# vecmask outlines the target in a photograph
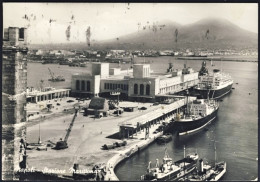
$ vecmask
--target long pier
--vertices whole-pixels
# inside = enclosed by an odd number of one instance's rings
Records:
[[[188,100],[184,97],[168,105],[162,105],[160,109],[155,110],[148,113],[139,117],[134,118],[130,120],[119,123],[120,131],[120,136],[124,137],[127,132],[127,140],[132,134],[132,139],[134,134],[140,140],[136,143],[126,147],[126,149],[122,151],[118,151],[116,155],[115,155],[108,161],[106,166],[107,172],[106,177],[105,175],[105,180],[109,181],[110,180],[117,181],[119,180],[114,171],[117,164],[126,159],[137,152],[138,152],[145,148],[163,134],[163,131],[156,133],[152,133],[158,128],[157,124],[161,122],[169,123],[176,112],[177,109],[186,105]],[[150,131],[148,133],[149,137],[146,137],[147,132],[145,132],[145,139],[141,133],[141,130],[146,130]],[[197,98],[195,97],[189,97],[188,102],[191,102]]]
[[[174,98],[177,100],[172,103],[167,105],[161,105],[161,108],[159,109],[154,110],[139,117],[136,117],[130,120],[129,120],[119,123],[119,136],[122,138],[127,137],[128,139],[131,135],[136,134],[142,130],[151,126],[155,124],[159,123],[169,117],[173,117],[176,112],[177,109],[186,105],[187,103],[192,101],[196,99],[196,97],[189,97],[188,100],[183,96],[184,97],[180,97]]]

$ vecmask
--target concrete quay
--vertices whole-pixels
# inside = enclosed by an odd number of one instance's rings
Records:
[[[162,121],[167,122],[171,120],[174,115],[168,116],[149,126],[149,137],[145,140],[146,131],[138,130],[137,132],[133,133],[131,137],[127,139],[127,144],[128,145],[109,150],[102,150],[101,147],[105,144],[110,144],[122,141],[122,139],[110,137],[112,135],[119,132],[119,127],[120,123],[125,123],[125,121],[140,121],[144,115],[155,116],[154,113],[159,113],[158,117],[172,111],[171,109],[175,110],[185,104],[185,98],[180,99],[180,100],[168,105],[162,104],[155,106],[150,103],[124,102],[119,103],[123,105],[130,105],[139,107],[146,107],[148,110],[140,110],[133,112],[124,112],[121,116],[117,116],[112,112],[106,117],[98,119],[91,116],[83,116],[82,111],[78,114],[68,140],[69,149],[61,150],[54,150],[49,147],[47,151],[27,150],[28,160],[27,158],[28,168],[33,167],[38,170],[41,171],[45,169],[57,169],[66,171],[61,175],[72,176],[70,170],[75,163],[79,164],[79,170],[92,170],[94,165],[104,164],[107,168],[107,175],[105,176],[105,180],[118,180],[114,172],[116,165],[130,156],[146,147],[155,140],[158,136],[162,135],[162,132],[156,134],[152,133],[158,128]],[[41,122],[40,126],[41,132],[41,141],[46,144],[49,140],[55,143],[65,136],[66,130],[73,116],[73,112],[64,112],[62,108],[73,109],[75,102],[70,104],[70,108],[65,102],[71,98],[63,99],[61,105],[56,107],[63,107],[58,110],[54,109],[52,114],[45,118],[41,118]],[[31,120],[27,128],[27,142],[30,143],[37,142],[39,137],[39,120],[35,125],[33,120]],[[88,100],[79,104],[83,106],[88,104]],[[191,97],[189,101],[194,100]],[[53,115],[57,117],[52,117]]]
[[[156,138],[157,138],[163,134],[163,132],[160,132],[155,134],[151,133],[149,137],[145,140],[143,140],[139,138],[140,141],[137,143],[133,145],[129,146],[124,150],[119,152],[111,158],[109,160],[107,163],[106,167],[107,171],[107,175],[105,176],[105,180],[108,181],[119,181],[119,180],[114,171],[115,168],[117,164],[118,164],[122,161],[128,158],[135,153],[140,151],[145,148],[150,144],[156,140]],[[155,124],[151,129],[151,131],[155,131],[157,127]]]

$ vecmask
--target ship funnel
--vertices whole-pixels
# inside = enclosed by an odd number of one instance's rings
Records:
[[[156,159],[156,168],[159,168],[159,161],[160,160]]]
[[[167,70],[168,74],[170,72],[173,72],[173,64],[171,63],[169,63],[169,68]]]
[[[204,171],[203,164],[204,166],[203,162],[203,161],[204,160],[200,159],[199,164],[199,171],[202,172]]]

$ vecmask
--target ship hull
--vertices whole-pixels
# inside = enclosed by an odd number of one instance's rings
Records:
[[[172,180],[170,181],[175,181],[185,176],[190,174],[196,169],[197,159],[194,160],[190,158],[186,158],[179,160],[175,162],[174,162],[176,166],[182,165],[182,168],[174,172],[171,172],[166,175],[162,177],[156,177],[152,175],[152,177],[150,174],[142,175],[145,177],[142,180],[148,181],[146,180],[153,181],[158,181],[156,180],[163,181],[167,181]]]
[[[183,171],[177,172],[179,173],[174,173],[163,178],[160,178],[156,180],[163,181],[167,181],[171,180],[174,181],[178,180],[183,177],[189,174],[194,171],[196,166],[195,165],[191,165],[191,166],[187,168]]]
[[[203,99],[207,99],[208,97],[208,91],[209,93],[209,98],[212,99],[218,99],[224,96],[230,92],[232,88],[233,83],[223,88],[215,90],[214,89],[210,90],[206,89],[201,89],[195,88],[195,91],[199,93],[202,100]]]
[[[175,128],[176,128],[179,135],[186,135],[199,131],[205,127],[209,124],[216,119],[217,116],[218,108],[217,109],[207,116],[204,117],[196,120],[186,121],[175,121]]]
[[[188,175],[195,170],[196,166],[196,162],[198,161],[193,161],[193,162],[189,164],[186,167],[185,165],[185,169],[181,170],[179,170],[163,177],[161,178],[157,178],[149,179],[149,177],[145,177],[144,180],[155,181],[155,180],[158,181],[156,180],[162,181],[177,180],[187,175]]]

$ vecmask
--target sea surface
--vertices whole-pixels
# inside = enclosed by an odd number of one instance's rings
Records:
[[[214,140],[215,138],[217,150],[217,161],[227,161],[227,171],[222,180],[252,180],[258,177],[258,63],[244,62],[217,61],[213,63],[216,66],[212,66],[208,60],[207,65],[209,70],[218,68],[231,75],[234,80],[233,88],[231,93],[224,97],[220,105],[219,111],[216,120],[209,126],[207,131],[202,131],[194,135],[182,137],[174,137],[172,141],[166,144],[169,156],[175,161],[183,158],[184,144],[186,149],[186,153],[198,152],[199,156],[210,164],[214,163]],[[70,67],[66,65],[32,63],[28,63],[28,86],[36,87],[40,87],[40,79],[44,80],[44,86],[52,86],[56,88],[69,88],[71,84],[71,75],[77,73],[90,73],[91,64],[88,64],[88,67]],[[120,180],[139,180],[141,175],[146,173],[148,163],[151,161],[153,166],[158,158],[161,164],[164,154],[165,146],[154,143],[139,153],[120,163],[117,167],[115,171]],[[187,67],[192,67],[196,72],[200,69],[202,61],[198,60],[178,60],[173,57],[163,57],[149,58],[135,58],[135,63],[150,63],[152,71],[163,73],[168,67],[168,63],[173,63],[174,68],[182,69],[185,63]],[[49,68],[57,75],[62,75],[67,80],[64,82],[49,82],[50,75],[48,69]],[[110,64],[110,68],[115,67],[129,68],[131,64]]]

